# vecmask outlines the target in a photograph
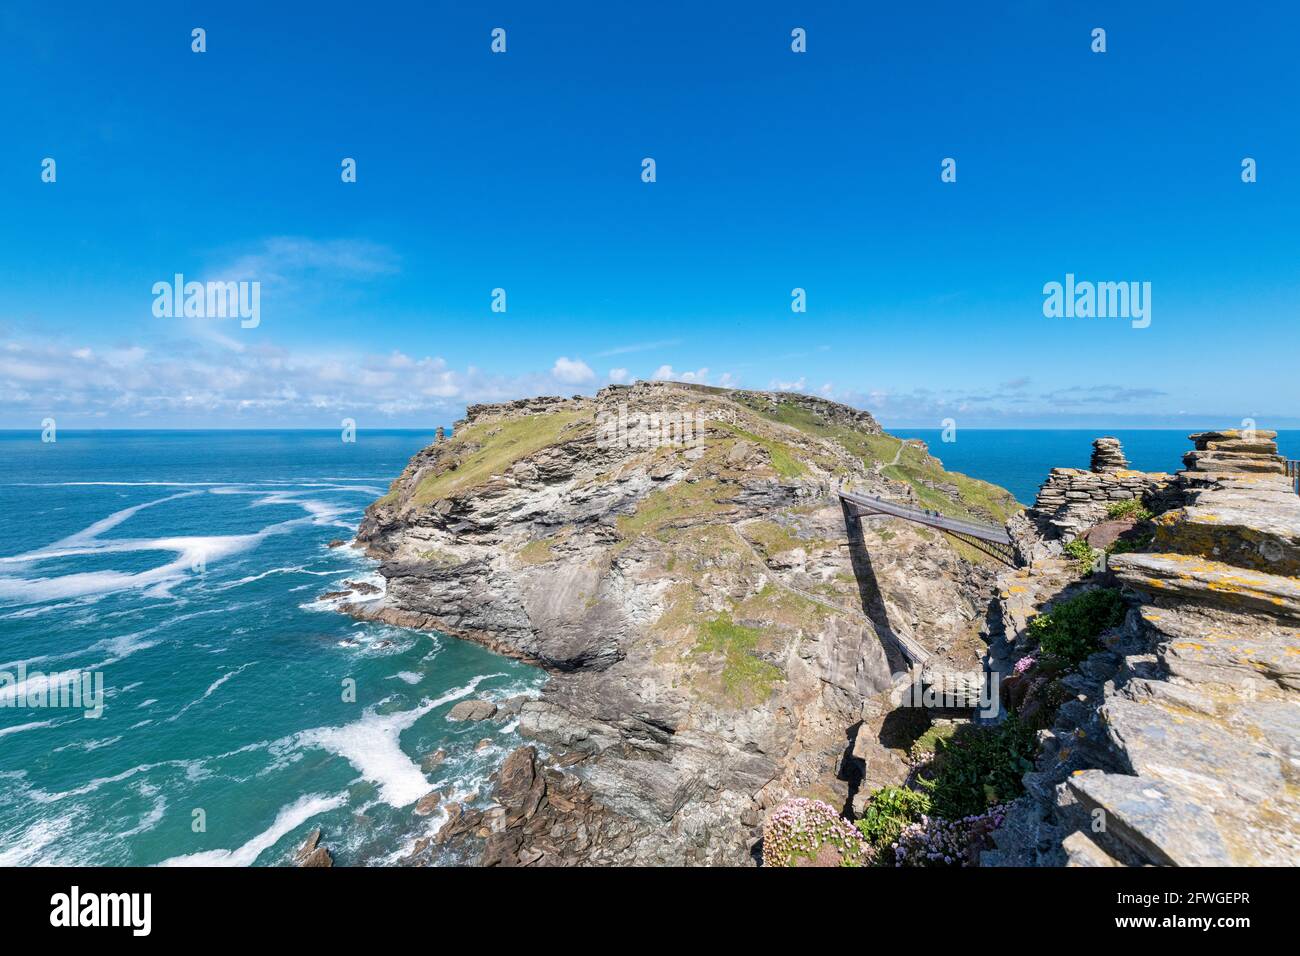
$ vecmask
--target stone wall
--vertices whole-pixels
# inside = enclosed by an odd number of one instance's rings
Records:
[[[1116,466],[1116,462],[1124,462],[1118,440],[1111,438],[1099,438],[1094,443],[1093,470],[1054,468],[1040,490],[1034,505],[1026,511],[1026,517],[1044,540],[1065,543],[1106,518],[1107,509],[1116,502],[1138,498],[1152,511],[1162,511],[1176,503],[1169,498],[1171,476],[1164,473],[1149,473]]]

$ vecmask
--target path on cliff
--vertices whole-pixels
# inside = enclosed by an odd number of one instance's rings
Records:
[[[901,454],[907,444],[907,440],[900,440],[895,455],[891,461],[887,463],[882,463],[878,461],[873,465],[873,470],[876,475],[880,475],[884,468],[898,465],[901,458]]]

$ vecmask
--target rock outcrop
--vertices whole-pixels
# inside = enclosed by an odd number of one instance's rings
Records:
[[[380,562],[388,586],[382,598],[344,608],[357,616],[443,631],[544,666],[552,674],[540,698],[521,702],[518,727],[550,756],[514,756],[501,773],[498,813],[480,819],[456,807],[445,839],[483,841],[488,862],[748,863],[764,814],[788,795],[815,796],[845,806],[859,787],[901,782],[907,767],[881,738],[885,706],[863,721],[863,700],[882,700],[905,665],[897,647],[900,636],[955,664],[978,668],[983,623],[995,573],[989,558],[928,529],[887,517],[847,523],[835,492],[842,482],[869,493],[998,524],[1019,507],[1003,490],[947,471],[919,445],[891,438],[866,413],[805,395],[732,391],[665,382],[606,388],[594,398],[542,398],[469,409],[450,437],[416,454],[386,496],[369,508],[357,538]],[[524,812],[510,810],[522,792]]]
[[[1097,473],[1108,473],[1129,470],[1127,459],[1123,453],[1120,441],[1113,437],[1101,437],[1093,441],[1093,450],[1090,461],[1090,471]]]
[[[496,715],[498,708],[496,704],[490,701],[480,700],[469,700],[456,703],[447,714],[447,719],[454,721],[468,721],[475,722],[489,719]]]
[[[1025,777],[1027,791],[996,838],[1000,849],[985,862],[1081,865],[1294,865],[1300,850],[1300,616],[1300,498],[1282,474],[1271,433],[1257,432],[1249,441],[1228,430],[1191,436],[1197,446],[1173,484],[1184,504],[1155,517],[1155,537],[1148,551],[1111,556],[1109,569],[1134,604],[1124,625],[1103,635],[1104,650],[1086,660],[1069,688],[1076,696],[1061,706],[1055,726],[1042,732],[1043,748],[1036,770]],[[1064,582],[1038,583],[1031,571],[1008,576],[1003,601],[1023,609],[1007,630],[1014,633],[1031,614],[1025,610]]]
[[[1054,467],[1040,490],[1035,502],[1012,526],[1011,531],[1026,562],[1061,554],[1061,546],[1104,520],[1110,507],[1116,503],[1137,499],[1153,511],[1164,511],[1175,502],[1170,496],[1171,476],[1163,473],[1148,473],[1129,468],[1118,439],[1104,437],[1094,440],[1090,470]]]
[[[313,868],[333,868],[333,856],[328,849],[319,843],[322,833],[318,827],[313,829],[295,854],[294,862],[298,867]]]
[[[1199,433],[1188,436],[1195,444],[1195,450],[1186,454],[1183,460],[1189,471],[1217,473],[1284,474],[1285,468],[1284,460],[1277,454],[1275,431],[1229,429]]]

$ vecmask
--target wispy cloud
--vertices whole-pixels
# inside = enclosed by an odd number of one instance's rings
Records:
[[[216,269],[215,279],[259,281],[265,285],[276,286],[295,285],[306,278],[318,282],[322,277],[353,280],[393,274],[399,271],[400,260],[396,253],[384,245],[367,240],[336,239],[332,240],[319,240],[302,237],[281,236],[264,239],[253,248],[236,253]]]
[[[596,357],[606,357],[648,351],[656,349],[672,347],[682,344],[682,339],[672,339],[621,346],[595,353]]]
[[[4,426],[33,427],[49,415],[65,425],[144,426],[151,424],[230,425],[308,424],[333,428],[343,416],[371,424],[413,424],[450,421],[469,403],[506,401],[534,394],[571,394],[576,386],[594,388],[595,373],[582,361],[560,357],[549,370],[513,375],[496,375],[474,366],[454,368],[441,356],[412,356],[396,350],[386,355],[343,352],[294,352],[274,345],[254,344],[233,352],[203,339],[126,344],[104,350],[66,341],[9,341],[0,348],[0,418]]]

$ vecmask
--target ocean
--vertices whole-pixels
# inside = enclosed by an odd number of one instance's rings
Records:
[[[349,619],[320,594],[382,583],[373,561],[349,547],[328,547],[332,539],[350,540],[366,505],[384,491],[412,454],[433,440],[432,432],[361,430],[350,444],[333,431],[60,431],[52,444],[35,432],[0,432],[0,865],[271,865],[287,863],[312,826],[320,826],[338,864],[399,865],[417,841],[437,831],[446,814],[414,815],[414,802],[434,789],[457,801],[486,801],[488,774],[520,740],[514,721],[452,724],[444,716],[457,699],[535,694],[545,679],[541,671],[452,638]],[[894,432],[924,439],[948,467],[1005,486],[1027,503],[1053,465],[1086,466],[1094,431],[961,431],[950,444],[936,430]],[[103,674],[103,713],[12,705],[42,700],[43,675],[74,670]],[[1189,445],[1185,431],[1115,431],[1135,468],[1175,471]],[[1279,438],[1285,454],[1300,457],[1300,432]],[[441,748],[448,756],[426,771],[422,758]]]
[[[513,722],[451,723],[444,716],[459,698],[536,693],[543,673],[460,640],[349,619],[317,597],[350,581],[382,585],[372,560],[349,548],[328,548],[331,539],[350,539],[366,505],[384,492],[412,453],[434,440],[432,433],[360,431],[354,444],[344,444],[337,432],[59,432],[55,443],[43,444],[36,433],[0,433],[0,676],[0,704],[40,689],[41,675],[75,669],[103,673],[104,707],[97,719],[80,710],[0,706],[0,865],[281,864],[287,862],[312,826],[320,825],[338,864],[395,864],[445,820],[445,812],[416,817],[413,802],[435,788],[455,799],[486,799],[486,776],[519,740]],[[426,774],[420,760],[441,747],[446,759]],[[11,686],[22,667],[27,685]]]

